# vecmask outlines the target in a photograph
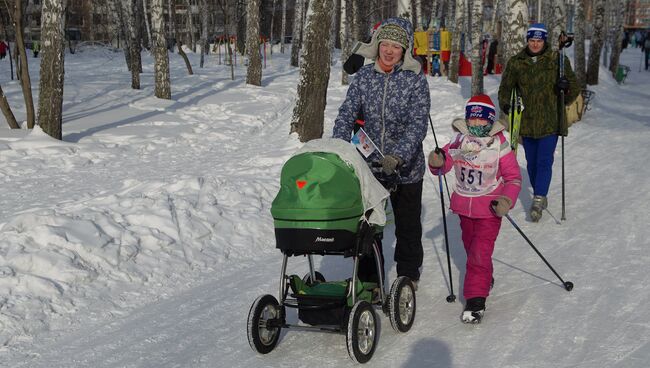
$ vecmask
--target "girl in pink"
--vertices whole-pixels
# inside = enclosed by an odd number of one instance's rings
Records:
[[[485,311],[485,302],[491,288],[493,271],[492,256],[496,239],[500,229],[502,217],[514,206],[521,187],[521,176],[519,166],[507,140],[503,133],[505,127],[496,120],[495,107],[488,95],[477,95],[469,100],[466,105],[465,119],[455,119],[452,126],[457,133],[450,143],[442,148],[437,148],[429,154],[429,169],[435,175],[441,175],[455,168],[456,183],[450,205],[452,211],[459,215],[463,241],[467,256],[466,271],[464,280],[463,293],[466,303],[462,318],[463,323],[479,323]]]

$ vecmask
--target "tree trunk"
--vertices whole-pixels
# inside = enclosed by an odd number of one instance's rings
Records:
[[[280,43],[280,50],[283,55],[285,52],[285,45],[286,27],[286,23],[287,7],[286,0],[282,0],[282,22],[281,26]]]
[[[422,28],[422,1],[420,0],[415,0],[414,9],[414,19],[413,26],[414,30],[421,28]]]
[[[396,7],[396,13],[398,17],[402,17],[411,20],[413,14],[411,0],[397,0]]]
[[[351,2],[354,0],[341,0],[341,10],[340,31],[341,49],[342,47],[341,56],[341,64],[345,63],[345,62],[351,54],[350,26],[350,23],[352,19],[352,6]],[[348,75],[342,68],[342,77],[341,81],[342,85],[349,85],[349,80]]]
[[[502,35],[503,51],[503,57],[506,62],[513,56],[522,50],[526,45],[525,36],[528,26],[528,8],[525,0],[506,0],[506,12]]]
[[[297,89],[297,101],[293,113],[291,125],[291,133],[297,132],[301,142],[322,137],[324,126],[324,113],[326,105],[326,98],[330,72],[329,38],[330,34],[331,16],[334,7],[332,0],[310,0],[305,32],[305,51],[301,57],[299,83]]]
[[[64,0],[44,0],[41,9],[41,34],[42,48],[41,53],[42,57],[40,67],[39,102],[38,121],[44,132],[56,139],[62,140],[62,120],[64,77]]]
[[[147,9],[147,0],[138,0],[142,2],[142,9],[143,21],[145,24],[146,33],[147,37],[147,41],[145,44],[145,48],[150,49],[153,43],[152,39],[152,35],[150,27],[150,23],[148,15],[149,13]]]
[[[186,65],[188,71],[188,75],[193,75],[193,72],[192,67],[188,58],[186,54],[183,49],[182,44],[180,37],[178,37],[176,33],[175,33],[171,36],[175,39],[178,50],[179,55],[182,57]],[[176,20],[175,7],[171,6],[172,18],[172,22],[174,22],[173,28],[175,32],[178,29],[177,25],[175,24]]]
[[[200,4],[201,28],[200,46],[201,50],[200,59],[200,68],[204,68],[204,60],[209,50],[208,30],[209,22],[209,5],[207,0],[201,0]]]
[[[137,46],[134,14],[133,9],[134,0],[124,0],[121,2],[122,6],[122,11],[127,31],[129,60],[129,69],[131,72],[131,85],[132,89],[140,89],[140,80],[138,62],[139,59],[136,55]]]
[[[240,55],[244,55],[246,51],[245,49],[246,45],[246,36],[247,30],[245,8],[246,10],[246,2],[250,0],[237,0],[236,9],[236,19],[237,29],[236,46],[236,50]]]
[[[188,29],[189,43],[191,50],[196,53],[196,44],[194,24],[193,9],[192,1],[190,0],[186,0],[187,12],[187,19]]]
[[[594,13],[593,30],[591,38],[588,64],[586,76],[586,83],[589,85],[597,85],[598,83],[599,61],[604,39],[605,0],[595,0],[593,7]]]
[[[292,39],[292,47],[291,60],[290,62],[291,66],[298,67],[299,65],[299,60],[301,44],[300,39],[301,39],[303,24],[302,19],[303,7],[306,0],[296,0],[295,4],[294,13],[294,17]]]
[[[626,6],[625,8],[626,0],[618,0],[618,6],[613,9],[616,13],[616,23],[613,28],[614,32],[613,44],[611,57],[610,62],[610,70],[614,77],[619,64],[620,55],[622,50],[622,41],[624,33],[624,27],[623,29],[625,13]]]
[[[461,35],[463,32],[465,27],[466,13],[465,9],[466,5],[466,0],[456,0],[455,25],[452,35],[452,39],[450,61],[448,76],[449,80],[454,83],[458,83],[458,79],[460,58]]]
[[[260,0],[248,0],[247,7],[247,29],[246,50],[249,60],[247,74],[246,83],[257,86],[261,86],[262,70],[262,64],[260,54],[260,40],[259,36],[260,32]]]
[[[574,55],[574,63],[576,78],[579,86],[582,90],[586,87],[585,74],[585,6],[585,0],[576,0],[575,17],[575,25],[574,29],[576,30],[574,42],[575,46]]]
[[[14,115],[5,95],[0,85],[0,109],[5,117],[8,124],[11,129],[21,129]]]
[[[16,55],[18,59],[17,64],[19,77],[25,102],[27,127],[29,129],[33,129],[35,122],[35,115],[33,97],[31,87],[31,81],[29,73],[28,62],[25,47],[22,22],[23,16],[23,8],[21,0],[15,0],[14,17],[14,28],[16,35],[16,43],[17,51]]]
[[[548,28],[547,40],[552,50],[559,50],[559,36],[565,29],[567,22],[565,0],[552,0],[551,4],[550,4],[547,24]]]
[[[151,10],[151,18],[153,39],[152,40],[154,63],[155,91],[155,97],[163,99],[171,99],[170,73],[169,70],[169,59],[163,21],[163,0],[152,0],[150,8]]]
[[[471,89],[472,97],[483,93],[483,74],[482,51],[482,41],[481,41],[483,22],[483,0],[472,0],[471,21],[472,45],[471,57],[472,63],[472,85]]]

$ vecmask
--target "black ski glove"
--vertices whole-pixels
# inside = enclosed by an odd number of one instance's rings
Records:
[[[343,67],[344,70],[347,74],[352,75],[354,74],[364,65],[365,59],[363,56],[356,54],[351,54],[344,64]]]
[[[561,77],[558,81],[556,85],[556,88],[558,95],[560,91],[563,91],[565,96],[568,95],[570,83],[569,80],[565,77]]]
[[[394,155],[386,155],[386,156],[382,158],[379,162],[381,164],[383,172],[388,175],[393,174],[398,168],[400,166],[403,164],[403,160],[399,157]]]
[[[502,106],[502,111],[503,109],[504,114],[508,115],[510,111],[511,106],[508,104],[506,104]]]

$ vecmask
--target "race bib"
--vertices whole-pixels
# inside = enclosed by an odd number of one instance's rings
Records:
[[[499,184],[497,177],[499,161],[499,153],[500,143],[498,138],[492,137],[482,137],[464,136],[461,141],[460,148],[448,150],[453,159],[456,177],[456,191],[460,194],[465,196],[474,197],[491,193]]]

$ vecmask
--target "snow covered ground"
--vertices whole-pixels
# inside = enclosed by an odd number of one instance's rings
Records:
[[[233,82],[228,69],[211,56],[205,69],[198,68],[197,56],[192,54],[196,75],[188,76],[178,55],[172,54],[172,101],[154,99],[152,58],[144,56],[143,90],[132,91],[122,53],[88,49],[66,57],[63,142],[54,141],[39,131],[12,131],[0,121],[0,367],[351,367],[342,335],[285,331],[275,351],[262,357],[251,350],[246,339],[246,320],[249,307],[259,294],[277,294],[282,257],[275,248],[270,204],[278,188],[281,165],[302,143],[288,134],[298,75],[287,63],[288,54],[275,53],[264,70],[263,87],[245,86],[245,67],[237,66]],[[482,325],[470,326],[461,324],[462,301],[447,304],[448,285],[442,221],[437,180],[426,174],[423,215],[425,258],[415,325],[408,334],[397,335],[383,314],[380,342],[371,363],[378,367],[646,367],[650,359],[650,325],[646,317],[650,299],[649,210],[650,72],[639,71],[640,49],[626,49],[621,61],[632,68],[626,83],[618,86],[603,69],[591,109],[565,139],[567,221],[559,224],[561,209],[560,145],[557,154],[548,210],[539,224],[527,222],[525,210],[531,203],[531,191],[524,189],[511,216],[566,281],[576,284],[569,294],[518,233],[505,219],[494,256],[496,285],[488,301],[488,310]],[[441,145],[451,138],[450,119],[460,115],[471,90],[465,77],[458,86],[440,78],[429,78],[432,100],[431,116]],[[448,213],[454,292],[460,296],[465,261],[457,217]],[[331,73],[325,129],[327,136],[347,88],[340,85],[340,66],[337,62]],[[0,82],[19,120],[24,120],[24,104],[18,83],[9,80],[8,59],[0,61]],[[316,261],[328,280],[350,276],[350,262],[327,256]],[[392,227],[388,227],[385,252],[391,280],[395,275],[392,253]],[[486,89],[496,102],[499,76],[487,76]],[[290,263],[292,273],[303,274],[307,264],[301,258]],[[34,87],[38,85],[38,59],[30,59]],[[427,152],[435,145],[431,133],[425,142]],[[525,159],[521,150],[518,157],[525,178]]]

